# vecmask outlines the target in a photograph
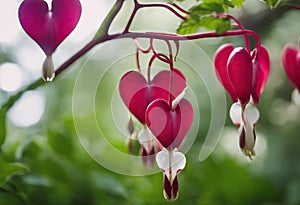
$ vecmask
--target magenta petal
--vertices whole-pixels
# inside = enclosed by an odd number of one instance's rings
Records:
[[[178,191],[179,187],[177,175],[174,179],[174,180],[172,184],[172,194],[173,200],[177,199],[178,195]]]
[[[268,78],[269,73],[270,69],[270,61],[268,52],[265,47],[261,47],[258,52],[255,59],[254,60],[253,64],[254,68],[253,72],[252,97],[255,104],[256,104],[259,102],[260,96],[263,90],[265,84]]]
[[[234,47],[230,44],[225,44],[218,49],[215,54],[214,59],[215,70],[218,78],[231,97],[234,102],[238,101],[237,100],[237,97],[235,93],[235,91],[229,78],[228,73],[227,65],[228,59],[231,53],[234,49]]]
[[[155,75],[151,83],[151,84],[147,82],[143,75],[136,71],[132,71],[128,72],[121,78],[119,88],[120,93],[122,98],[124,102],[128,108],[137,119],[143,124],[145,123],[145,114],[147,106],[153,101],[157,99],[163,99],[168,102],[170,96],[169,91],[170,87],[170,76],[171,72],[168,70],[164,70]],[[186,86],[185,78],[179,71],[175,69],[173,79],[173,92],[172,98],[174,98],[182,92]]]
[[[283,65],[285,69],[287,75],[293,85],[299,90],[300,90],[300,53],[297,49],[288,45],[284,47],[282,55],[282,59]]]
[[[182,99],[174,110],[172,110],[168,103],[163,100],[156,100],[151,103],[148,107],[146,111],[146,122],[148,126],[151,131],[157,138],[160,143],[166,148],[171,149],[180,146],[183,140],[190,128],[192,123],[193,117],[193,110],[192,106],[186,99]]]
[[[168,179],[164,174],[164,195],[167,200],[171,200],[172,198],[172,187],[169,180]]]
[[[81,5],[79,0],[53,0],[52,5],[52,9],[50,12],[46,2],[42,0],[24,0],[21,4],[19,10],[19,16],[20,22],[23,28],[30,37],[37,42],[46,54],[47,55],[51,55],[62,41],[71,33],[77,24],[80,18],[81,14]]]
[[[252,88],[252,81],[253,69],[251,57],[247,50],[243,48],[239,47],[234,49],[229,57],[227,66],[228,70],[229,78],[241,103],[241,104],[245,104],[249,101]]]
[[[157,74],[156,74],[151,82],[151,85],[164,89],[168,91],[170,90],[170,77],[171,73],[173,73],[173,82],[172,91],[171,93],[174,98],[178,96],[186,87],[186,82],[185,78],[181,72],[179,70],[175,69],[171,72],[172,71],[166,70],[161,71]]]
[[[145,123],[145,115],[146,109],[149,103],[156,99],[163,99],[167,100],[169,97],[169,93],[168,91],[158,87],[154,87],[148,84],[146,80],[143,75],[136,71],[129,71],[122,77],[120,81],[119,88],[120,94],[125,104],[135,117],[143,124]]]

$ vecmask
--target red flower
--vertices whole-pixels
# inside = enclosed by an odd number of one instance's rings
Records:
[[[289,79],[296,89],[297,88],[299,92],[300,90],[300,51],[296,48],[293,47],[289,45],[286,45],[283,50],[282,57],[282,62],[287,75]]]
[[[269,57],[267,50],[263,47],[253,50],[251,54],[245,49],[240,47],[236,48],[229,44],[227,44],[220,47],[217,51],[214,57],[215,71],[216,69],[217,76],[220,81],[231,97],[234,102],[239,100],[241,104],[246,105],[250,100],[251,96],[253,101],[256,105],[258,103],[265,84],[267,80],[270,68]]]
[[[154,76],[150,82],[146,80],[144,76],[140,73],[136,71],[129,71],[122,77],[120,81],[119,88],[120,94],[125,104],[134,116],[143,124],[145,124],[145,115],[147,107],[151,102],[157,99],[163,99],[168,101],[170,94],[169,90],[170,88],[170,79],[171,71],[167,70],[163,70]],[[186,86],[186,82],[184,77],[182,73],[178,70],[174,68],[173,75],[172,97],[173,99],[176,97],[184,90]]]
[[[49,10],[48,5],[45,1],[41,0],[24,0],[21,4],[19,8],[19,16],[20,22],[22,26],[25,31],[32,39],[36,41],[43,50],[47,56],[50,56],[64,39],[71,33],[77,24],[80,18],[81,14],[81,5],[79,0],[52,0],[52,8],[53,9]]]

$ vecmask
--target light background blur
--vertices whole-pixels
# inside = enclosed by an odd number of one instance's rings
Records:
[[[253,28],[261,36],[263,44],[268,48],[271,59],[271,73],[259,105],[261,116],[256,128],[258,136],[256,149],[257,155],[252,162],[239,151],[236,127],[227,119],[221,140],[213,154],[203,162],[198,162],[199,150],[210,126],[210,99],[204,86],[200,82],[193,91],[199,100],[200,118],[200,126],[197,138],[192,148],[187,154],[187,166],[179,176],[180,190],[179,199],[171,204],[258,204],[271,205],[286,204],[295,205],[300,204],[300,148],[299,134],[300,120],[300,106],[292,102],[291,96],[293,89],[284,72],[281,62],[281,51],[286,42],[297,46],[300,32],[300,12],[296,10],[287,11],[282,9],[270,12],[261,1],[247,0],[245,6],[239,10],[230,12],[242,19],[247,28]],[[162,195],[162,173],[149,176],[137,177],[120,175],[102,167],[93,160],[83,148],[76,136],[72,115],[72,100],[77,77],[83,66],[91,66],[91,70],[101,73],[108,68],[103,66],[114,60],[120,46],[112,43],[104,46],[100,45],[74,64],[53,82],[35,90],[27,92],[15,104],[8,113],[7,122],[7,138],[0,155],[1,163],[18,161],[30,168],[28,173],[13,178],[12,182],[23,198],[27,198],[29,204],[167,204]],[[41,50],[24,32],[18,22],[17,11],[20,1],[12,0],[0,0],[0,105],[21,88],[40,77],[42,64],[45,57]],[[113,1],[84,0],[82,18],[73,33],[62,43],[53,56],[56,68],[91,39],[112,5]],[[179,24],[178,19],[162,9],[148,9],[139,13],[131,30],[174,32]],[[214,38],[194,41],[207,55],[211,60],[216,49],[223,43],[231,42],[237,45],[242,45],[243,37]],[[109,88],[116,85],[122,72],[135,67],[132,47],[122,47],[130,54],[122,68],[109,74],[109,79],[103,86]],[[114,23],[111,32],[121,31],[133,5],[128,0],[124,8]],[[102,127],[105,136],[113,135],[111,141],[115,148],[126,153],[125,140],[115,140],[122,138],[110,132],[115,125]],[[12,195],[0,191],[0,204],[22,204],[19,200]],[[105,105],[111,93],[103,88],[103,93],[97,93],[97,103]],[[195,1],[187,0],[183,5],[187,9]],[[96,113],[99,119],[106,119],[104,114]],[[185,78],[193,80],[194,76],[187,73]],[[229,98],[226,105],[229,110],[231,102]],[[101,47],[106,47],[101,55]],[[94,113],[85,113],[88,117]],[[268,17],[261,17],[262,12]],[[119,163],[117,158],[112,163]],[[192,57],[198,54],[190,53]],[[126,117],[123,124],[128,122]]]

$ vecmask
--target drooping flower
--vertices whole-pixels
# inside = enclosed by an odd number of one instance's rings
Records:
[[[142,155],[143,162],[146,167],[153,167],[155,160],[155,155],[159,149],[159,146],[156,138],[155,137],[147,127],[145,126],[138,134],[138,140],[141,145],[141,157]]]
[[[158,167],[162,170],[164,179],[163,180],[163,185],[164,189],[163,193],[165,198],[172,201],[177,199],[178,195],[179,184],[178,183],[178,177],[177,177],[180,171],[184,169],[186,163],[186,159],[184,154],[175,149],[171,151],[164,149],[162,151],[158,152],[156,156],[156,160]]]
[[[173,71],[165,70],[161,71],[154,76],[151,81],[148,77],[147,81],[144,76],[140,72],[134,71],[130,71],[124,74],[120,80],[119,89],[121,97],[125,104],[134,116],[142,123],[144,127],[138,134],[138,139],[141,146],[141,154],[144,164],[148,167],[152,166],[155,158],[155,154],[160,150],[159,142],[158,144],[156,137],[152,133],[147,127],[145,118],[146,114],[146,110],[149,104],[155,100],[162,99],[167,101],[170,97],[173,99],[179,95],[185,89],[186,85],[185,77],[183,75],[179,70],[175,69]],[[170,87],[170,78],[172,73],[173,77],[173,83],[171,95],[169,91]]]
[[[290,81],[293,85],[295,88],[295,89],[292,96],[295,103],[300,104],[300,57],[300,50],[294,47],[290,45],[286,45],[283,50],[282,55],[282,62],[286,73]]]
[[[239,127],[239,145],[243,153],[251,158],[255,155],[254,147],[255,145],[256,137],[255,126],[260,116],[258,109],[254,106],[250,104],[248,104],[243,108],[241,104],[238,101],[231,106],[230,111],[230,119],[231,117],[233,123]]]
[[[251,96],[254,104],[258,103],[265,84],[267,80],[269,73],[270,67],[270,63],[269,56],[267,50],[263,46],[255,49],[250,53],[246,49],[239,47],[235,48],[230,44],[225,44],[218,49],[215,54],[214,59],[215,70],[218,78],[231,97],[234,102],[239,101],[243,104],[247,104],[250,100]]]
[[[170,96],[169,88],[170,90],[170,76],[173,72],[173,85],[171,94],[172,98],[176,97],[184,90],[186,86],[186,82],[184,77],[182,73],[178,70],[174,68],[174,71],[165,70],[161,71],[154,76],[152,80],[146,80],[144,76],[140,72],[134,71],[130,71],[124,74],[120,80],[119,89],[121,97],[125,104],[134,116],[143,124],[145,124],[145,113],[148,105],[153,101],[157,99],[163,99],[167,101]]]
[[[179,187],[177,175],[185,166],[186,160],[184,154],[178,151],[192,124],[194,115],[192,106],[188,100],[183,98],[185,90],[178,97],[173,100],[171,105],[164,100],[160,99],[156,100],[149,104],[146,111],[146,121],[147,125],[152,132],[156,137],[160,144],[164,147],[162,151],[158,152],[156,156],[156,161],[159,168],[163,171],[164,181],[163,185],[164,189],[164,197],[168,200],[173,200],[177,199],[178,195],[178,187]]]
[[[220,47],[217,51],[214,57],[215,70],[218,78],[231,97],[234,103],[231,108],[230,112],[230,116],[233,123],[239,126],[240,146],[243,153],[251,158],[255,155],[254,148],[256,137],[254,128],[259,116],[259,111],[254,107],[249,105],[250,100],[255,105],[259,102],[263,89],[268,77],[270,68],[270,62],[268,52],[264,47],[256,48],[250,53],[245,49],[240,47],[234,48],[232,44],[227,44]]]
[[[21,4],[19,8],[19,18],[21,25],[25,31],[41,48],[47,56],[43,68],[43,78],[47,81],[51,81],[54,77],[54,72],[52,60],[51,56],[56,49],[67,36],[73,31],[77,24],[80,18],[81,14],[81,5],[79,0],[52,0],[52,8],[50,11],[47,3],[43,0],[24,0]]]
[[[189,101],[183,98],[178,101],[177,100],[177,104],[173,104],[172,107],[164,100],[161,99],[153,101],[148,107],[146,111],[146,121],[147,125],[151,131],[156,137],[159,142],[160,142],[162,146],[169,150],[173,150],[175,148],[179,148],[183,140],[187,134],[192,124],[193,118],[193,110],[192,106]]]

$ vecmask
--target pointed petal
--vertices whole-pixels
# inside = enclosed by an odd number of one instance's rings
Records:
[[[260,118],[260,114],[258,109],[254,106],[250,104],[249,103],[246,107],[246,116],[248,121],[251,127],[252,125],[252,128],[254,124],[255,125],[259,119]]]
[[[297,49],[288,45],[284,47],[282,55],[282,59],[283,65],[288,76],[292,84],[299,90],[300,90],[300,53]]]
[[[252,88],[252,81],[253,69],[251,57],[247,50],[243,48],[239,47],[240,48],[235,48],[232,52],[229,57],[227,67],[228,65],[228,70],[229,78],[235,90],[235,92],[238,97],[238,98],[242,104],[246,104],[249,101]]]
[[[230,117],[233,123],[234,124],[238,126],[241,126],[239,125],[243,124],[241,114],[241,104],[238,102],[235,103],[231,106],[229,114],[230,114]]]
[[[214,56],[214,61],[215,69],[217,76],[219,80],[227,91],[231,97],[234,102],[235,102],[238,100],[234,89],[230,80],[229,79],[227,65],[228,59],[231,53],[234,49],[233,45],[229,44],[224,44],[226,45],[221,46],[216,52]]]
[[[164,191],[163,189],[164,198],[167,200],[171,200],[172,198],[172,187],[167,177],[164,175]]]
[[[239,132],[239,145],[241,149],[244,149],[245,145],[245,131],[243,125],[239,130],[240,134]]]
[[[186,87],[172,102],[172,110],[175,110],[176,106],[177,106],[181,99],[183,99],[184,95],[185,95],[185,91],[186,91],[188,87]]]
[[[176,200],[178,197],[178,191],[179,187],[178,180],[177,176],[176,176],[173,181],[172,186],[172,200]]]
[[[264,86],[268,78],[269,73],[270,69],[270,61],[268,52],[265,47],[261,47],[258,52],[256,56],[256,59],[254,59],[253,66],[254,70],[253,71],[253,78],[252,93],[252,97],[255,104],[256,104],[259,102],[260,96],[263,91]]]

